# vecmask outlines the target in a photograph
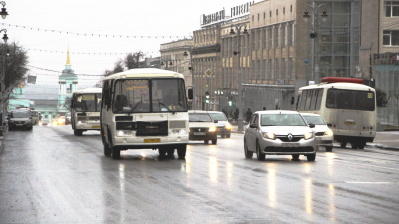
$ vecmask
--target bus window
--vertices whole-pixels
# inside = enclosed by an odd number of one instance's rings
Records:
[[[306,102],[304,110],[305,108],[305,110],[309,110],[310,108],[312,97],[313,90],[307,90],[306,93]]]
[[[316,95],[317,99],[315,107],[315,110],[320,110],[321,106],[321,102],[323,97],[323,89],[319,89],[315,92],[317,92],[317,97]]]
[[[347,90],[333,89],[329,89],[327,93],[327,102],[326,104],[327,108],[338,109],[362,110],[369,111],[374,111],[375,107],[375,97],[373,92],[367,91]]]
[[[115,84],[115,95],[113,105],[113,113],[123,113],[144,112],[150,112],[150,108],[149,101],[150,103],[149,92],[149,80],[118,80]]]

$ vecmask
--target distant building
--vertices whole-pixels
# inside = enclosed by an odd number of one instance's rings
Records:
[[[65,103],[68,103],[66,101],[70,99],[72,96],[73,92],[77,90],[78,78],[77,76],[72,69],[71,66],[70,62],[69,49],[68,50],[67,57],[67,61],[65,67],[65,68],[62,72],[61,76],[59,78],[59,92],[58,103],[57,107],[59,116],[60,115],[65,115],[65,113],[69,111],[69,109],[65,107]]]

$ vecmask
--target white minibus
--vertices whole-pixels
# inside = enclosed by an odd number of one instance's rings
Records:
[[[375,89],[369,86],[363,85],[363,80],[361,79],[334,77],[327,77],[322,79],[322,83],[315,85],[306,86],[299,89],[298,94],[297,109],[299,112],[314,113],[321,115],[333,132],[335,141],[339,142],[341,147],[345,148],[348,142],[353,149],[358,148],[363,149],[367,142],[373,142],[376,132],[376,96]]]
[[[102,95],[101,97],[102,88],[88,88],[86,89],[78,90],[73,93],[71,103],[71,126],[74,131],[74,135],[81,136],[84,131],[93,130],[100,130],[100,113],[101,101]]]
[[[160,156],[165,156],[167,153],[171,158],[177,148],[178,157],[184,160],[186,153],[186,147],[189,139],[188,118],[188,109],[185,84],[183,75],[179,73],[171,71],[149,68],[143,69],[133,69],[111,75],[103,79],[103,90],[101,112],[101,133],[105,156],[111,156],[115,159],[119,159],[121,150],[136,149],[158,149]]]

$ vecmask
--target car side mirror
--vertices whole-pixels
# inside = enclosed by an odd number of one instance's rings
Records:
[[[250,128],[257,128],[257,125],[252,123],[250,124]]]
[[[315,124],[310,123],[309,126],[311,128],[315,128]]]

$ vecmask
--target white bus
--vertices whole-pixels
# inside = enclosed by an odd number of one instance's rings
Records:
[[[171,71],[149,68],[147,69],[133,69],[106,77],[103,81],[103,97],[101,111],[101,133],[105,156],[111,156],[115,159],[119,159],[121,150],[136,149],[158,149],[160,156],[168,155],[172,157],[175,149],[177,149],[178,157],[184,160],[186,153],[186,147],[189,140],[188,117],[188,109],[184,79],[184,75]]]
[[[374,88],[361,84],[364,80],[360,79],[333,77],[325,77],[320,84],[303,87],[299,89],[298,93],[297,110],[301,112],[320,114],[324,119],[328,125],[333,131],[335,141],[339,142],[342,148],[346,147],[347,143],[350,143],[353,149],[358,148],[363,149],[367,142],[373,142],[376,132],[376,94]]]
[[[88,88],[86,89],[78,90],[73,93],[71,103],[71,126],[74,131],[74,135],[81,136],[84,131],[93,130],[100,130],[100,113],[101,101],[102,95],[101,97],[102,89],[100,88]]]

